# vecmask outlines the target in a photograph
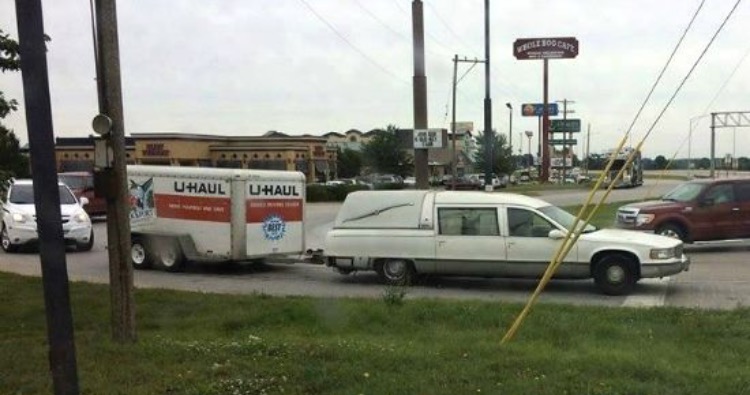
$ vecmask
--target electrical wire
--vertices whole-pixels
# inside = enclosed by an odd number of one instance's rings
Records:
[[[678,42],[674,48],[667,61],[661,70],[657,78],[654,82],[650,90],[632,121],[626,132],[626,136],[630,136],[634,126],[651,97],[657,86],[661,80],[666,70],[671,63],[675,55],[687,34],[701,10],[706,0],[702,0],[682,34]]]
[[[403,79],[396,74],[380,64],[356,46],[349,40],[319,13],[305,0],[299,0],[302,4],[306,6],[310,12],[314,15],[330,29],[343,41],[351,48],[373,65],[392,77],[403,83],[410,84],[410,82]]]
[[[665,105],[644,136],[642,140],[645,141],[649,136],[666,111],[672,103],[684,85],[712,45],[716,38],[722,30],[742,0],[737,0],[734,5],[703,50],[681,82],[675,90],[669,100]]]

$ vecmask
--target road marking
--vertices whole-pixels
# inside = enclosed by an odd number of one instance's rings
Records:
[[[642,286],[636,288],[643,288],[644,285],[648,287],[647,289],[635,289],[637,293],[626,297],[626,298],[622,305],[624,307],[656,307],[663,306],[665,302],[668,285],[670,281],[670,276],[658,279],[644,279],[638,282]]]

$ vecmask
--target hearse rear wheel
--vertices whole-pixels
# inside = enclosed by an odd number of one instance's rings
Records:
[[[415,271],[411,262],[403,259],[385,259],[379,267],[378,272],[383,280],[388,284],[393,285],[409,285],[414,277]]]
[[[604,293],[608,295],[628,295],[633,289],[638,279],[636,269],[637,263],[633,258],[620,254],[611,254],[604,257],[597,262],[593,269],[593,275],[595,283],[600,289]]]

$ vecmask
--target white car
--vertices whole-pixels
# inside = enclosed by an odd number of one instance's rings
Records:
[[[359,191],[348,195],[338,214],[332,230],[327,233],[325,244],[326,264],[346,273],[361,270],[375,270],[387,284],[407,284],[415,275],[422,274],[491,277],[515,277],[540,278],[575,218],[566,211],[541,200],[521,195],[506,193],[436,191]],[[597,286],[606,294],[621,295],[629,293],[640,279],[670,276],[687,270],[691,261],[683,253],[683,244],[680,240],[658,235],[615,229],[599,229],[588,225],[555,274],[556,278],[581,279],[593,278]]]
[[[2,249],[6,252],[16,252],[20,246],[38,241],[33,185],[31,180],[17,180],[10,184],[7,192],[0,197],[0,204],[2,208],[2,222],[0,222],[0,242]],[[72,244],[80,251],[89,251],[93,247],[94,239],[92,224],[90,218],[83,208],[89,201],[84,197],[79,201],[67,186],[61,183],[59,188],[63,233],[66,244]]]

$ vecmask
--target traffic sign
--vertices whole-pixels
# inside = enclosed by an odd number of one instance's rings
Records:
[[[580,119],[557,119],[551,120],[549,132],[566,132],[571,133],[576,132],[580,132],[581,128],[581,123]]]
[[[525,103],[521,105],[522,116],[535,116],[539,117],[543,116],[544,104],[542,103]],[[549,116],[558,116],[558,107],[557,103],[548,103],[547,106]]]
[[[550,145],[577,145],[577,139],[550,139],[549,141]]]

